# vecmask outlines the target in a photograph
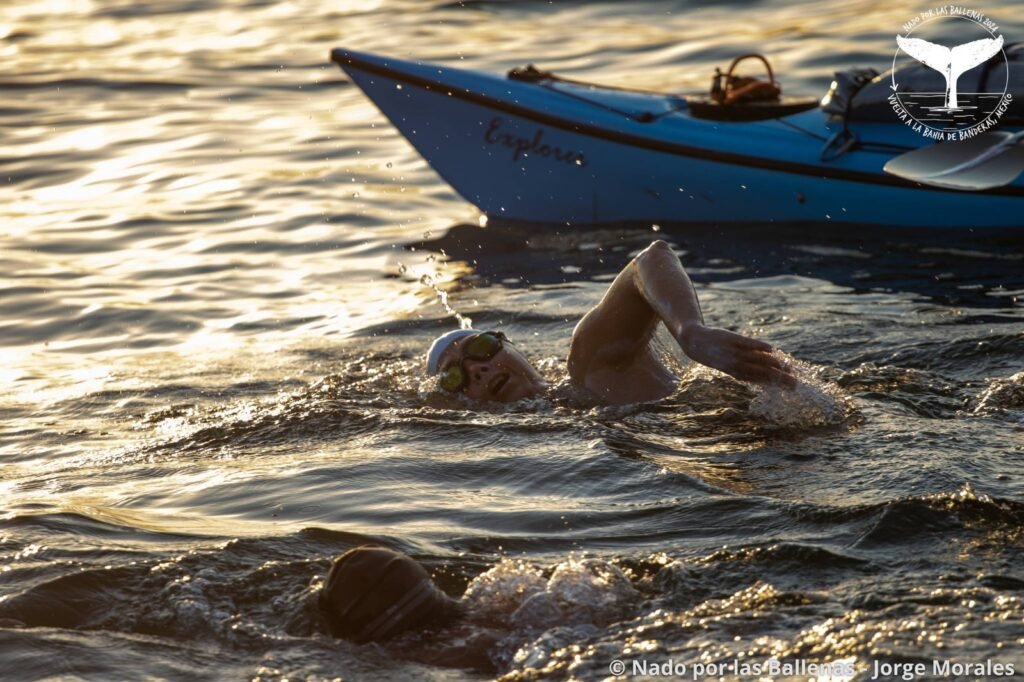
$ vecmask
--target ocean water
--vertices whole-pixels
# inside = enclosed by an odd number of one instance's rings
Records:
[[[769,54],[788,94],[823,94],[835,68],[891,64],[895,33],[926,6],[911,2],[641,2],[201,0],[7,0],[0,9],[0,273],[0,679],[296,680],[605,679],[613,662],[681,665],[726,679],[756,679],[726,664],[779,662],[854,665],[854,679],[870,679],[874,664],[925,663],[920,679],[956,677],[992,679],[976,665],[1024,666],[1024,234],[755,227],[741,230],[677,225],[562,230],[488,224],[445,185],[327,57],[338,46],[498,71],[532,62],[575,78],[677,92],[707,88],[713,68],[752,48]],[[422,352],[434,336],[457,325],[439,299],[480,327],[502,327],[554,382],[561,379],[572,326],[598,300],[614,274],[654,237],[672,243],[695,282],[709,322],[763,338],[794,359],[803,381],[795,393],[756,388],[689,366],[675,395],[657,403],[615,408],[579,404],[558,394],[509,406],[475,406],[438,394],[421,376]],[[369,541],[403,550],[422,562],[453,597],[465,593],[473,619],[456,630],[416,634],[386,645],[358,646],[329,638],[312,602],[334,555]],[[1004,3],[983,7],[1008,37],[1024,37],[1018,7]],[[437,653],[458,642],[474,643],[487,663],[470,670]],[[769,678],[803,679],[791,668]]]

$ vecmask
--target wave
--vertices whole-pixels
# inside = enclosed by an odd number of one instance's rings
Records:
[[[977,398],[972,410],[974,414],[998,414],[1013,410],[1024,409],[1024,372],[1019,372],[1011,376],[992,379],[988,381],[985,387]]]

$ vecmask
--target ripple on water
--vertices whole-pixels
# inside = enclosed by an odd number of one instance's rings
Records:
[[[804,380],[795,393],[756,389],[696,368],[684,372],[678,393],[658,403],[607,409],[559,394],[510,406],[475,406],[438,392],[422,375],[422,352],[432,337],[455,325],[420,278],[438,285],[452,309],[482,325],[505,328],[552,381],[563,379],[571,329],[628,260],[656,235],[651,226],[486,226],[325,56],[337,44],[499,73],[529,61],[581,79],[659,90],[707,90],[707,77],[754,41],[774,58],[787,91],[819,95],[842,64],[882,65],[892,54],[892,35],[912,13],[904,3],[738,1],[696,8],[687,3],[602,3],[204,0],[58,3],[13,0],[4,4],[1,175],[11,192],[0,205],[0,318],[0,410],[4,466],[0,489],[0,619],[22,619],[35,628],[0,627],[0,668],[22,678],[145,679],[528,679],[605,678],[613,658],[706,663],[780,656],[813,661],[942,658],[1020,662],[1021,438],[1020,236],[896,231],[658,225],[693,277],[710,323],[766,339],[792,357]],[[413,554],[453,597],[465,590],[477,619],[451,631],[425,633],[429,646],[484,640],[490,668],[474,673],[410,661],[416,639],[363,647],[329,639],[313,601],[334,555],[369,542]],[[1009,36],[1024,34],[1016,6],[988,7]]]

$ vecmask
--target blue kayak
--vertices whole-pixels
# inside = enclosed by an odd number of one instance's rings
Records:
[[[448,184],[485,214],[510,220],[573,225],[646,221],[655,222],[824,224],[829,223],[945,228],[1024,227],[1024,180],[983,192],[966,192],[920,185],[882,172],[884,164],[897,155],[933,143],[906,126],[893,122],[849,122],[848,130],[860,144],[843,149],[843,124],[817,106],[780,108],[777,115],[755,120],[715,120],[698,101],[677,95],[634,91],[563,80],[537,71],[509,77],[340,49],[330,55]]]

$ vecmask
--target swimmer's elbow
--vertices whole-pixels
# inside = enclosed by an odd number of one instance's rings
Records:
[[[678,263],[677,257],[669,244],[662,240],[655,240],[646,248],[638,254],[634,260],[637,268],[641,271],[649,267],[660,267],[670,260]]]
[[[636,260],[640,261],[649,259],[662,257],[666,254],[674,255],[671,246],[663,240],[658,239],[651,242],[652,243],[637,255]]]

